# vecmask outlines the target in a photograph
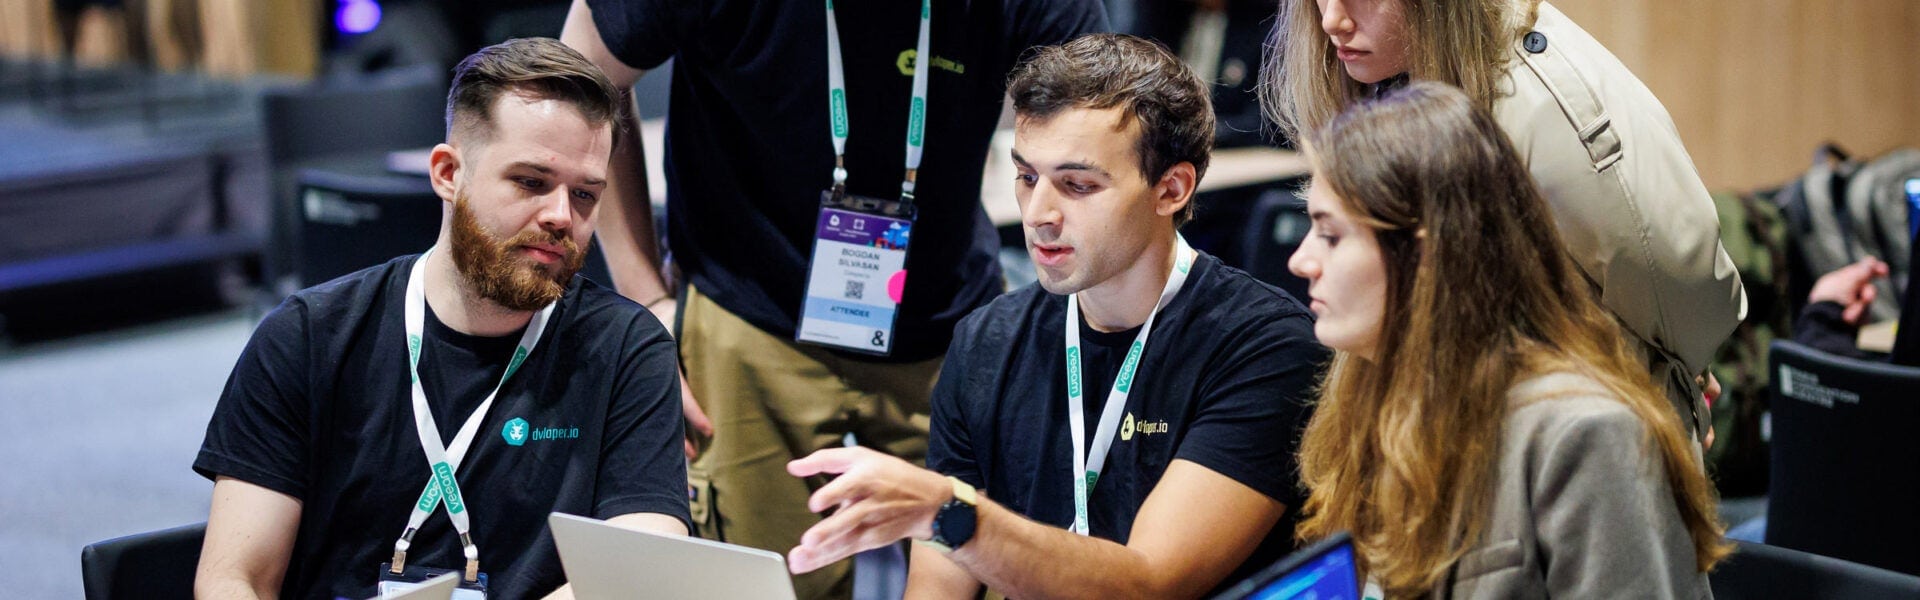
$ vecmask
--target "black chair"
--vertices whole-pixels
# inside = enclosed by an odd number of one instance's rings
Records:
[[[1788,341],[1774,341],[1769,359],[1771,410],[1771,464],[1766,543],[1920,576],[1920,439],[1913,430],[1920,422],[1920,369],[1834,356]]]
[[[1305,203],[1288,188],[1275,188],[1262,193],[1248,216],[1242,242],[1245,270],[1258,279],[1286,290],[1304,304],[1308,302],[1307,282],[1289,271],[1287,264],[1291,256],[1305,238],[1312,224],[1306,213]]]
[[[1920,598],[1920,577],[1837,559],[1769,545],[1739,542],[1735,553],[1719,565],[1708,577],[1714,597],[1719,600],[1738,600],[1750,598],[1816,598],[1840,600],[1855,599]]]
[[[1920,277],[1916,277],[1920,272],[1909,274],[1900,304],[1902,308],[1895,341],[1891,353],[1891,360],[1894,364],[1907,366],[1920,367]],[[1920,239],[1916,239],[1910,246],[1910,256],[1908,262],[1910,270],[1920,271]]]
[[[444,109],[449,78],[431,65],[366,76],[327,80],[311,85],[264,92],[261,108],[273,176],[271,213],[273,218],[266,269],[271,283],[294,274],[301,211],[298,183],[300,171],[319,162],[337,161],[342,155],[368,155],[371,163],[382,164],[387,151],[429,147],[445,139]],[[325,281],[303,276],[300,280]]]
[[[403,255],[421,252],[435,243],[440,229],[443,202],[425,179],[396,176],[371,177],[309,169],[299,173],[299,198],[297,270],[299,287],[309,287]]]
[[[90,544],[82,550],[81,557],[85,596],[87,600],[151,599],[155,600],[192,599],[196,570],[206,529],[205,522],[168,529],[138,534]]]

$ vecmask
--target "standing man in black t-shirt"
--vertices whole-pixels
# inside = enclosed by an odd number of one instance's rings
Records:
[[[689,520],[673,340],[641,306],[576,275],[592,234],[591,217],[606,186],[619,95],[602,74],[575,51],[551,39],[522,39],[483,49],[457,66],[448,101],[448,138],[432,150],[430,179],[446,210],[436,245],[421,257],[402,257],[295,294],[268,315],[247,343],[215,411],[194,469],[217,482],[195,589],[200,598],[367,598],[396,582],[417,581],[436,570],[453,570],[494,598],[529,598],[553,593],[567,583],[546,525],[549,511],[586,515],[660,533],[684,535]]]
[[[677,327],[689,396],[684,407],[695,432],[714,434],[690,471],[696,529],[705,537],[778,551],[789,549],[818,517],[806,510],[806,497],[824,479],[795,480],[784,473],[786,461],[847,440],[917,462],[925,455],[929,397],[955,323],[1005,289],[995,257],[999,240],[980,203],[982,169],[1005,96],[1005,77],[1025,50],[1106,27],[1098,0],[1005,0],[997,2],[874,0],[576,0],[561,37],[625,86],[671,57],[674,63],[666,141],[666,246],[684,281],[669,283],[662,275],[638,144],[624,144],[613,162],[613,196],[601,218],[602,241],[619,290]],[[823,208],[823,196],[869,198],[914,208],[877,221],[898,236],[833,237],[842,215]],[[795,580],[800,598],[844,597],[851,592],[850,566],[842,562]]]
[[[1039,284],[1006,295],[961,321],[935,393],[928,470],[864,449],[827,449],[790,464],[793,475],[842,474],[810,499],[813,510],[838,509],[789,552],[791,568],[802,572],[845,555],[907,536],[923,541],[910,560],[909,596],[971,599],[983,584],[1010,597],[1196,597],[1246,576],[1288,553],[1301,496],[1293,456],[1324,349],[1315,342],[1309,313],[1286,293],[1191,249],[1176,231],[1192,214],[1191,196],[1207,166],[1214,130],[1207,86],[1164,48],[1136,37],[1101,34],[1044,49],[1017,71],[1010,88],[1016,112],[1016,191]]]

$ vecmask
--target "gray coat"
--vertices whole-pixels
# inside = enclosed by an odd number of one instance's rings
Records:
[[[1696,570],[1693,541],[1673,499],[1670,485],[1643,423],[1598,382],[1583,375],[1562,372],[1534,378],[1515,385],[1509,393],[1510,412],[1505,424],[1491,516],[1483,543],[1466,554],[1432,593],[1438,598],[1712,598],[1706,575]]]

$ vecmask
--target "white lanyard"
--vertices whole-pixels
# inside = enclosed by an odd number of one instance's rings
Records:
[[[1075,475],[1073,483],[1075,517],[1071,530],[1084,536],[1089,533],[1088,516],[1088,501],[1090,490],[1099,477],[1137,373],[1138,364],[1158,313],[1168,305],[1184,285],[1194,260],[1194,250],[1176,233],[1176,254],[1173,268],[1155,306],[1133,341],[1103,407],[1090,454],[1085,443],[1085,419],[1080,336],[1080,313],[1076,295],[1069,295],[1066,312],[1065,347],[1070,422],[1075,461]]]
[[[928,66],[933,60],[930,51],[930,0],[922,0],[906,145],[906,171],[902,185],[902,201],[909,204],[913,202],[918,167],[922,161],[928,80]],[[830,129],[836,154],[834,176],[835,191],[843,190],[847,177],[844,158],[846,142],[848,138],[848,118],[844,69],[833,0],[826,0],[827,27]]]
[[[429,481],[412,510],[406,529],[396,542],[392,571],[398,573],[402,571],[410,540],[421,525],[444,500],[450,520],[460,537],[467,562],[467,580],[476,579],[478,552],[470,537],[470,519],[455,475],[477,432],[499,391],[517,370],[536,346],[554,308],[551,303],[537,312],[526,327],[500,381],[457,431],[451,446],[443,446],[418,373],[426,306],[423,281],[427,262],[434,249],[430,248],[415,261],[410,272],[405,293],[405,323],[411,383],[411,400],[417,434],[431,470]]]

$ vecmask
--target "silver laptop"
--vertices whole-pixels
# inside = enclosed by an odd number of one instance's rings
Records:
[[[383,582],[380,595],[373,600],[451,600],[460,580],[460,572],[449,572],[417,584],[388,584],[392,582]]]
[[[767,551],[689,537],[668,536],[626,529],[599,520],[553,512],[549,520],[562,565],[576,597],[581,600],[657,599],[770,600],[792,600],[796,597],[782,555]]]

